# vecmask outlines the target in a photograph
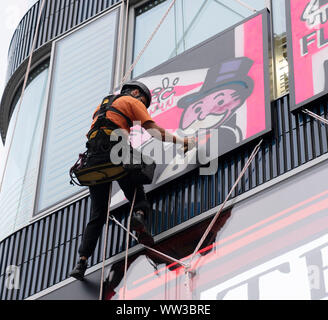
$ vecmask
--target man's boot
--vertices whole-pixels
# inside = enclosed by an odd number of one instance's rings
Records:
[[[83,280],[85,272],[88,266],[87,261],[87,260],[80,259],[73,270],[70,272],[69,276],[76,278],[78,280]]]
[[[136,211],[138,212],[133,212],[131,220],[131,229],[135,231],[136,231],[139,243],[146,245],[150,247],[154,245],[154,240],[151,234],[148,230],[147,225],[144,218],[144,212],[140,210]]]

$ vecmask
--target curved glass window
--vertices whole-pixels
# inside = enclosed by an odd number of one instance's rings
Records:
[[[43,70],[33,79],[25,91],[19,113],[18,108],[19,101],[17,102],[9,125],[5,148],[5,152],[8,152],[10,141],[12,140],[5,173],[3,178],[2,189],[0,195],[0,240],[21,227],[27,224],[32,215],[37,181],[37,174],[39,165],[40,149],[45,111],[43,107],[48,76],[48,69]]]
[[[241,2],[233,0],[177,0],[167,17],[134,69],[134,78],[165,61],[177,55],[237,23],[254,14],[253,8],[258,11],[266,7],[266,0],[244,0]],[[134,46],[134,59],[136,58],[162,17],[169,7],[171,1],[153,0],[136,9],[135,33]]]

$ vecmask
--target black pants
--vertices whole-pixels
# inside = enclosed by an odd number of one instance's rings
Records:
[[[109,185],[108,183],[89,187],[91,202],[91,216],[82,237],[82,242],[78,251],[80,256],[90,257],[94,251],[99,237],[102,231],[103,226],[106,222],[107,212],[108,207]],[[144,211],[146,219],[149,213],[150,205],[146,198],[143,186],[141,185],[135,186],[131,181],[128,175],[118,180],[118,182],[127,199],[132,203],[135,188],[137,188],[134,211],[140,210]]]

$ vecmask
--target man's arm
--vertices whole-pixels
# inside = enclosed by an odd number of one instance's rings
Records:
[[[186,152],[194,147],[196,143],[195,138],[181,138],[172,134],[163,128],[159,126],[153,121],[146,121],[142,126],[143,126],[143,128],[147,130],[149,134],[151,134],[153,137],[162,141],[168,142],[172,142],[176,144],[179,144],[184,146],[184,152]]]

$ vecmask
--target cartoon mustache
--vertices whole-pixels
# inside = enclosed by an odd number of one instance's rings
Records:
[[[213,128],[211,127],[219,126],[227,117],[228,112],[225,112],[227,113],[214,115],[214,114],[207,115],[203,120],[199,120],[197,119],[192,122],[188,127],[182,128],[185,132],[187,134],[191,134],[199,130],[200,129]]]

